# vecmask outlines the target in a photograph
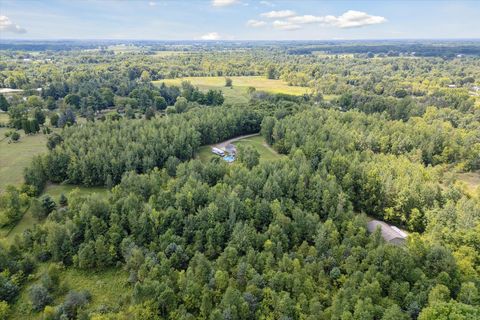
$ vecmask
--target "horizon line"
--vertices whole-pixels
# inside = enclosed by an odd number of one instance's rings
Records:
[[[5,41],[16,41],[20,42],[25,41],[151,41],[174,42],[204,42],[208,43],[217,42],[263,42],[270,41],[268,42],[305,41],[401,41],[424,40],[433,40],[456,41],[464,41],[468,40],[472,41],[480,41],[480,37],[476,38],[370,38],[348,39],[339,39],[341,38],[333,39],[218,39],[214,40],[194,39],[143,39],[121,38],[56,38],[34,39],[4,38],[0,38],[0,42]]]

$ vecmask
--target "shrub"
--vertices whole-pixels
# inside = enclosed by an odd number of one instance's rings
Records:
[[[30,301],[32,305],[32,309],[38,312],[39,311],[43,310],[45,306],[52,302],[53,300],[47,289],[42,285],[41,285],[36,284],[31,287],[29,291],[29,295]]]

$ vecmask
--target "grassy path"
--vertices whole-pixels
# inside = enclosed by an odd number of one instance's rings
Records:
[[[224,141],[214,145],[214,147],[216,147],[220,149],[225,149],[225,147],[232,143],[240,140],[245,139],[256,136],[258,136],[261,134],[259,133],[255,133],[253,134],[243,135]]]

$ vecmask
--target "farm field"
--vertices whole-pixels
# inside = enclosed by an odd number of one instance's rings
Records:
[[[259,91],[263,91],[271,93],[279,93],[293,95],[302,95],[310,92],[310,88],[306,87],[289,86],[287,83],[281,80],[272,80],[260,76],[244,77],[230,77],[233,83],[233,87],[225,87],[225,77],[190,77],[153,81],[154,84],[159,85],[163,82],[167,85],[180,85],[182,81],[190,81],[193,85],[198,87],[203,90],[214,89],[218,90],[219,88],[223,92],[227,103],[245,103],[249,102],[248,87],[254,87]]]

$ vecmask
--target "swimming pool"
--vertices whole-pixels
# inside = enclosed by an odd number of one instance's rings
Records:
[[[229,163],[233,162],[234,160],[235,162],[235,157],[232,155],[226,155],[228,156],[224,156],[223,159],[225,161]]]

